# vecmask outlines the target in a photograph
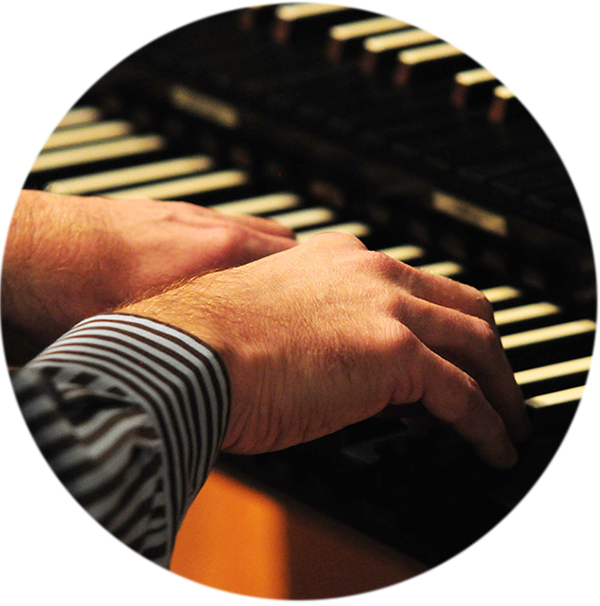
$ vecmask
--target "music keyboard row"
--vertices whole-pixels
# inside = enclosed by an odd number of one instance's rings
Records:
[[[388,163],[471,203],[499,213],[507,222],[518,216],[587,243],[587,231],[577,195],[561,161],[546,136],[511,92],[495,76],[446,42],[407,23],[363,11],[313,4],[314,12],[286,5],[254,8],[215,17],[179,30],[171,42],[164,39],[139,52],[134,59],[139,67],[150,68],[162,88],[158,101],[166,96],[172,109],[203,118],[226,129],[254,136],[254,114],[268,116],[268,129],[275,131],[280,122],[377,161]],[[343,48],[341,60],[328,60],[332,47]],[[410,74],[406,83],[394,83],[394,72]],[[522,238],[522,232],[509,229],[510,238]],[[287,37],[274,33],[281,29],[293,32]],[[125,94],[136,93],[135,88],[123,88]],[[246,108],[252,110],[246,122]],[[339,169],[345,167],[341,156]]]
[[[134,135],[134,129],[123,120],[104,121],[96,108],[76,108],[67,115],[57,128],[35,162],[32,172],[45,182],[45,190],[54,193],[77,195],[95,194],[124,199],[138,197],[167,200],[185,200],[230,213],[266,216],[295,229],[299,243],[322,231],[341,231],[358,237],[369,247],[424,270],[471,284],[482,290],[492,304],[503,344],[530,407],[538,409],[576,402],[580,399],[591,362],[590,355],[596,323],[588,319],[572,317],[561,307],[551,302],[536,300],[515,286],[490,282],[488,277],[474,274],[465,266],[452,260],[433,258],[423,247],[411,243],[382,240],[370,225],[359,221],[343,220],[332,210],[290,191],[260,191],[246,171],[224,166],[206,154],[177,155],[170,151],[166,140],[158,134]],[[141,143],[138,156],[132,149],[133,142]]]

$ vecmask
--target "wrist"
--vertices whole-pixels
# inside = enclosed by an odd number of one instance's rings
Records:
[[[228,303],[219,301],[213,292],[209,292],[208,282],[214,280],[215,274],[197,278],[153,296],[135,301],[115,309],[114,313],[130,314],[155,320],[175,327],[207,343],[217,351],[228,367],[233,366],[235,354],[229,344],[232,340],[224,338],[227,331],[225,327]]]

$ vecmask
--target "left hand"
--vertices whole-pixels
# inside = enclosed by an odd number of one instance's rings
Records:
[[[213,271],[241,265],[296,245],[291,230],[267,219],[231,216],[183,202],[161,202],[146,200],[116,200],[100,197],[61,196],[35,191],[23,191],[16,208],[7,239],[2,278],[2,318],[4,322],[31,337],[41,346],[47,345],[80,320],[105,310],[160,291],[176,282]]]

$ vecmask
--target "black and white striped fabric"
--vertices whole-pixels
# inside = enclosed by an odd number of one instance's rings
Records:
[[[78,501],[103,526],[129,546],[160,565],[168,566],[176,534],[186,511],[203,484],[215,460],[227,426],[230,397],[229,381],[226,369],[217,353],[202,341],[173,327],[144,318],[122,314],[105,314],[81,322],[24,367],[13,375],[13,385],[27,423],[40,449],[59,478]]]

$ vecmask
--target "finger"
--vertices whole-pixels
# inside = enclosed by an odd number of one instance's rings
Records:
[[[268,234],[295,239],[295,234],[293,230],[279,223],[275,220],[259,217],[240,215],[234,215],[228,216],[223,213],[224,219]]]
[[[497,333],[492,307],[485,295],[473,287],[461,283],[444,276],[432,274],[418,269],[398,261],[394,261],[395,265],[395,279],[414,296],[438,305],[454,309],[486,321]]]
[[[473,445],[478,454],[488,465],[502,469],[513,466],[517,460],[517,453],[511,442],[502,418],[492,407],[484,396],[476,381],[468,375],[421,344],[417,350],[410,369],[412,386],[418,385],[419,398],[430,413],[442,421],[448,423],[464,438]],[[400,385],[396,393],[392,398],[392,403],[399,401],[406,393],[406,376],[402,376]],[[405,374],[407,369],[401,369]]]
[[[246,215],[228,214],[214,209],[199,207],[195,207],[200,209],[203,215],[220,220],[244,226],[264,233],[282,237],[295,239],[295,235],[292,229],[280,224],[276,220]]]
[[[487,322],[478,318],[416,298],[408,305],[400,306],[397,316],[427,347],[470,375],[476,380],[489,402],[499,413],[505,422],[512,439],[520,442],[530,433],[530,425],[526,412],[522,393],[515,380],[514,375],[497,334]]]
[[[232,230],[230,225],[227,230],[211,230],[211,247],[215,254],[218,266],[229,267],[245,264],[298,245],[296,241],[289,238],[269,234],[239,226]],[[219,242],[220,233],[223,238],[223,242]],[[206,252],[203,247],[202,254]]]

